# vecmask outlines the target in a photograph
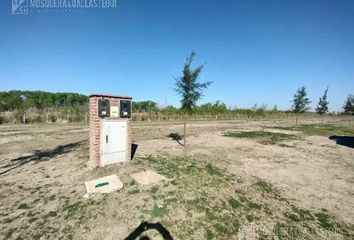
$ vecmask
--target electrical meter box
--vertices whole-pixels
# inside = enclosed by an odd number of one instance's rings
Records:
[[[123,118],[127,118],[131,117],[131,101],[125,100],[120,100],[120,117]]]
[[[97,167],[131,160],[131,121],[132,97],[127,96],[123,96],[103,94],[91,94],[90,97],[90,163],[90,167]]]
[[[98,102],[98,113],[99,117],[110,117],[110,101],[107,99],[99,99]]]

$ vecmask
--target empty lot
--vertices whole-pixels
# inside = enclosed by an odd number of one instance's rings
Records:
[[[188,124],[187,146],[183,147],[166,136],[172,132],[183,133],[183,125],[179,123],[133,123],[133,141],[139,145],[136,157],[132,162],[91,170],[85,166],[89,159],[88,136],[88,126],[82,124],[22,125],[0,125],[0,199],[0,237],[4,239],[123,239],[143,221],[159,222],[169,230],[174,239],[257,239],[261,237],[265,239],[352,239],[354,216],[354,148],[328,138],[333,135],[344,136],[354,136],[354,126],[292,126],[287,120],[277,121],[234,121],[194,122]],[[125,185],[123,190],[106,195],[98,195],[87,199],[83,198],[85,193],[84,182],[91,179],[116,173]],[[141,187],[129,175],[144,169],[153,169],[169,179],[156,185]]]

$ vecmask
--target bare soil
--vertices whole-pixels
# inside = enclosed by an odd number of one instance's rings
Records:
[[[354,149],[339,144],[325,136],[303,134],[300,130],[278,129],[292,123],[285,119],[276,121],[217,121],[187,123],[187,147],[183,146],[165,136],[174,132],[183,133],[183,123],[133,123],[133,141],[139,145],[135,158],[132,162],[91,170],[86,166],[89,159],[88,126],[83,124],[0,125],[0,239],[123,239],[144,220],[158,221],[167,227],[174,239],[257,239],[261,237],[272,239],[276,235],[274,228],[296,226],[300,228],[322,229],[327,234],[281,235],[285,239],[352,239],[354,218]],[[85,181],[116,173],[125,186],[121,191],[85,199]],[[292,134],[297,137],[268,144],[254,139],[227,137],[224,133],[235,131],[264,131]],[[130,175],[148,169],[155,170],[169,179],[151,186],[139,186]],[[274,232],[266,234],[260,230],[260,225]],[[155,236],[156,232],[150,231],[149,236]],[[340,233],[332,235],[334,228]]]

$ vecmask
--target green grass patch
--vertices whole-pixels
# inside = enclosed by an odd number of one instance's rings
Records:
[[[56,196],[57,195],[52,194],[54,195],[51,195],[48,199],[51,201],[55,200]]]
[[[55,211],[51,211],[46,215],[44,216],[47,217],[56,217],[57,216],[57,212]]]
[[[154,195],[158,192],[159,188],[157,186],[153,186],[150,190],[149,192]]]
[[[156,203],[153,208],[153,209],[147,212],[149,213],[151,217],[156,218],[161,217],[165,214],[167,210],[165,206],[158,206]]]
[[[136,194],[140,192],[139,188],[132,188],[134,189],[130,189],[128,192],[128,194]]]
[[[31,211],[26,214],[28,218],[29,217],[32,217],[37,215],[38,213]]]
[[[65,213],[64,218],[66,219],[77,218],[82,219],[85,213],[85,209],[86,205],[82,202],[78,201],[80,202],[73,203],[75,204],[69,204],[71,205],[66,204],[64,205],[63,210]]]
[[[18,207],[18,209],[29,209],[30,208],[28,204],[26,203],[21,203]]]
[[[205,229],[205,237],[207,240],[211,240],[214,239],[214,233],[209,229]]]
[[[320,226],[324,229],[327,230],[334,230],[335,228],[335,224],[331,221],[329,216],[328,214],[319,212],[320,213],[316,213],[315,216],[316,216]]]
[[[132,181],[128,184],[131,185],[136,185],[136,181],[134,180],[130,180]]]
[[[282,235],[282,231],[285,231],[293,226],[298,229],[331,227],[332,220],[326,217],[325,213],[316,217],[315,214],[305,209],[299,208],[282,199],[275,187],[261,179],[247,185],[245,180],[242,185],[236,183],[241,179],[230,174],[224,169],[217,167],[211,163],[181,158],[169,159],[156,157],[156,158],[149,157],[140,161],[143,167],[148,166],[155,169],[159,173],[170,178],[171,185],[157,187],[149,189],[149,197],[142,208],[138,209],[141,220],[156,218],[170,226],[174,226],[173,234],[176,239],[200,239],[201,231],[203,239],[230,239],[237,234],[241,226],[246,226],[251,223],[260,224],[270,218],[275,219],[279,222],[276,227],[279,232],[279,239],[290,239],[288,235]],[[316,239],[316,235],[310,236],[295,236],[295,239]]]
[[[310,221],[314,220],[314,217],[312,213],[311,212],[311,211],[304,209],[299,208],[293,205],[292,204],[292,208],[294,212],[298,217],[300,221]]]
[[[211,221],[214,220],[216,220],[218,217],[216,213],[215,214],[213,210],[206,209],[205,215],[206,213],[206,218]]]
[[[241,131],[239,132],[228,132],[224,133],[224,136],[239,138],[256,139],[259,143],[266,144],[275,144],[279,143],[283,141],[299,139],[296,135],[281,133],[265,131]]]
[[[294,127],[275,127],[279,129],[290,130],[300,131],[307,135],[311,135],[328,136],[326,137],[333,135],[350,135],[350,136],[354,135],[354,127],[346,126],[339,126],[326,124],[322,125],[316,124],[313,124],[309,125],[301,125]]]
[[[38,220],[38,217],[29,217],[28,220],[29,223],[32,223]]]
[[[210,163],[204,162],[199,162],[183,158],[170,159],[158,158],[150,162],[149,160],[145,163],[156,169],[158,173],[169,177],[171,185],[166,187],[160,185],[158,191],[150,188],[150,201],[161,203],[159,208],[155,202],[152,210],[142,210],[142,219],[154,217],[159,218],[172,226],[176,226],[184,230],[176,234],[178,239],[197,239],[201,237],[193,234],[197,234],[196,229],[201,228],[206,239],[213,239],[221,236],[228,237],[238,231],[238,224],[237,213],[241,207],[237,208],[240,204],[236,199],[231,196],[226,198],[218,192],[223,189],[233,186],[234,182],[226,171]],[[173,187],[167,191],[164,189]],[[233,189],[229,194],[233,194]],[[181,214],[177,214],[180,210]]]
[[[289,237],[291,237],[290,239],[297,239],[296,236],[292,235],[292,236],[289,236],[289,232],[290,226],[284,223],[280,222],[278,222],[275,226],[272,232],[273,235],[275,236],[279,239],[289,239]]]
[[[218,232],[220,234],[225,235],[229,235],[228,233],[228,229],[225,225],[220,223],[217,223],[213,226],[217,233]]]
[[[247,215],[246,218],[249,222],[253,222],[255,218],[253,215]]]
[[[196,210],[201,211],[205,210],[205,205],[206,207],[209,203],[207,198],[203,196],[199,196],[194,199],[190,200],[185,200],[185,201],[187,208]]]
[[[244,196],[239,196],[239,200],[243,203],[248,201],[248,199]]]
[[[189,174],[197,172],[199,170],[200,170],[198,166],[197,167],[197,163],[193,161],[191,164],[187,165],[186,170],[188,173]]]
[[[241,203],[237,200],[233,198],[230,198],[228,201],[228,202],[231,207],[231,208],[236,209],[234,208],[239,208],[241,205]]]
[[[285,213],[284,215],[289,218],[289,219],[293,221],[298,222],[302,221],[300,217],[296,214],[292,213]]]
[[[268,193],[272,191],[272,187],[270,183],[268,183],[263,180],[259,180],[253,185],[259,187],[260,190],[264,192]]]
[[[249,211],[252,210],[260,210],[262,209],[262,205],[260,204],[259,204],[249,201],[248,203],[247,201],[247,206]]]
[[[209,163],[207,163],[205,167],[207,171],[210,175],[223,176],[223,175],[222,171],[218,168]]]

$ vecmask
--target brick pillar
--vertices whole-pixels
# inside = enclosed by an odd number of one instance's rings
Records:
[[[110,106],[118,106],[118,110],[120,108],[119,103],[120,105],[120,100],[132,100],[131,98],[119,97],[114,96],[98,95],[93,95],[95,96],[90,96],[89,107],[90,120],[89,124],[90,130],[90,157],[89,168],[95,168],[100,166],[100,151],[101,129],[103,118],[98,117],[98,99],[108,99],[110,102]],[[131,127],[131,118],[122,118],[127,120],[127,129],[128,133],[127,140],[128,146],[127,153],[127,157],[126,161],[130,161],[131,155],[131,147],[132,141],[131,134],[132,136]],[[119,117],[117,118],[108,118],[111,119],[123,119]]]
[[[101,120],[99,116],[98,115],[98,97],[91,97],[90,100],[90,104],[89,108],[90,114],[90,168],[94,168],[99,166],[100,158],[100,133],[101,123],[100,125]]]

